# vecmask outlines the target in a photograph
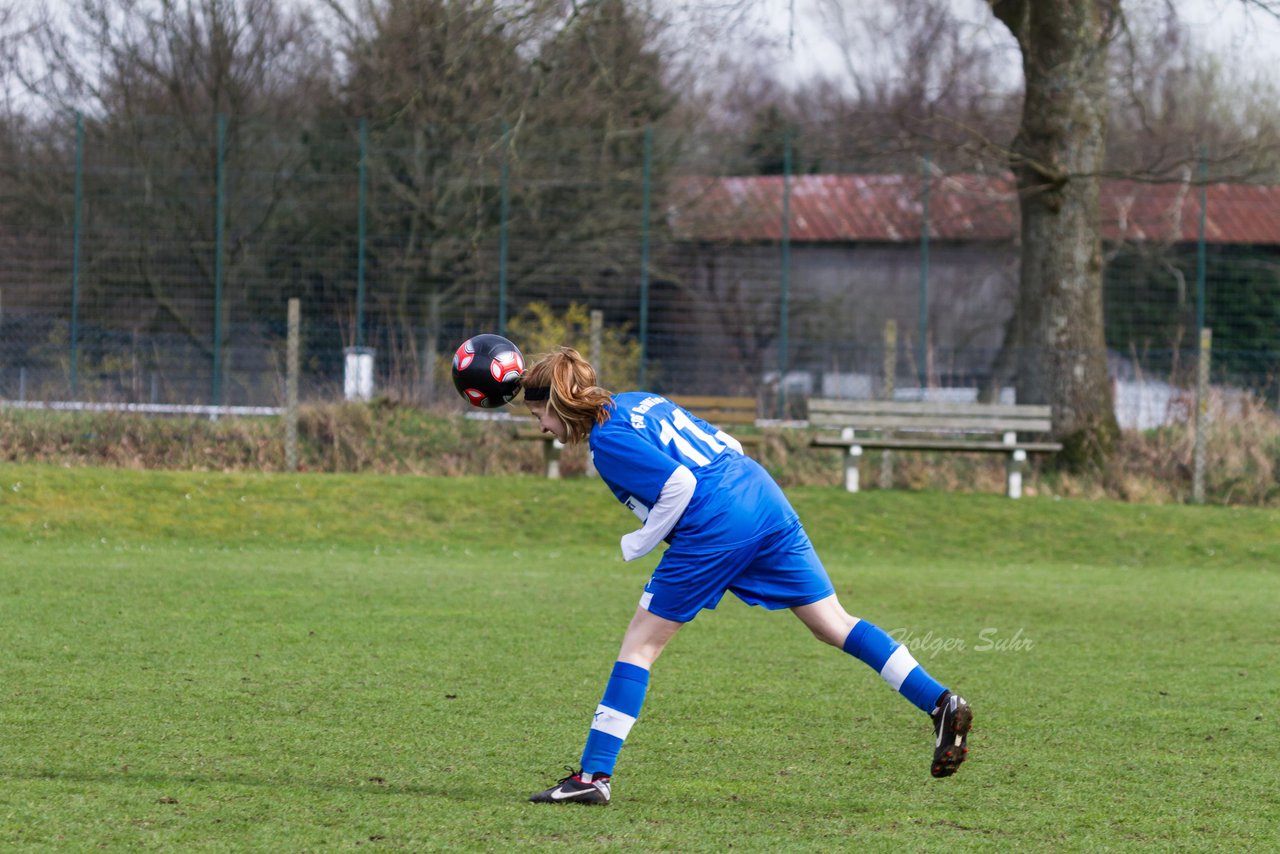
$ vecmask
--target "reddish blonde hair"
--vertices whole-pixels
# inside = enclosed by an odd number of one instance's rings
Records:
[[[605,423],[609,417],[608,405],[613,400],[610,392],[596,385],[597,377],[593,366],[575,350],[568,347],[560,347],[541,357],[524,372],[521,384],[523,389],[547,389],[549,393],[546,399],[548,408],[567,426],[569,443],[576,443],[585,439],[594,425]]]

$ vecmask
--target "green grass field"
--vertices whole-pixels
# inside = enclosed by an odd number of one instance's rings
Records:
[[[747,608],[731,598],[681,631],[655,668],[647,705],[621,756],[609,809],[533,806],[524,800],[575,762],[622,632],[655,558],[624,565],[615,545],[634,520],[596,481],[575,480],[190,474],[3,466],[0,481],[0,847],[63,850],[738,851],[1264,849],[1280,840],[1276,767],[1280,766],[1280,511],[1135,505],[809,488],[790,492],[849,610],[907,636],[919,661],[975,704],[971,761],[948,781],[929,778],[929,722],[862,664],[813,640],[791,615]]]

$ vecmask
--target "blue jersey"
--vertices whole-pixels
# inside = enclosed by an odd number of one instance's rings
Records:
[[[596,470],[617,498],[643,520],[677,466],[687,466],[698,482],[691,501],[668,537],[671,544],[689,552],[712,552],[749,542],[793,523],[798,517],[773,479],[758,463],[735,448],[720,430],[659,395],[643,392],[629,392],[615,395],[608,420],[590,431],[589,445]]]

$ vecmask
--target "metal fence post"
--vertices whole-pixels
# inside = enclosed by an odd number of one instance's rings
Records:
[[[651,126],[646,126],[643,139],[642,234],[641,247],[639,341],[640,350],[638,372],[638,384],[641,389],[646,388],[646,370],[648,339],[649,293],[650,236],[652,162],[653,133]]]
[[[367,153],[368,143],[368,126],[367,119],[361,118],[359,125],[358,185],[358,233],[357,256],[357,309],[355,345],[359,349],[365,347],[365,258],[367,225],[366,220]]]
[[[783,183],[780,287],[780,304],[778,333],[779,367],[777,406],[777,417],[783,420],[786,416],[786,376],[788,368],[788,352],[789,300],[791,263],[790,258],[790,206],[792,159],[792,136],[790,126],[784,132],[784,166]]]
[[[69,383],[70,398],[76,401],[78,393],[79,300],[82,233],[83,159],[84,136],[83,116],[78,110],[75,117],[75,162],[73,216],[73,239],[72,284],[69,353],[70,364]]]
[[[287,314],[286,400],[285,423],[285,466],[287,471],[294,472],[298,467],[298,402],[300,331],[300,299],[291,297],[288,301]]]
[[[918,314],[917,347],[917,367],[922,401],[928,380],[927,355],[928,330],[929,240],[930,201],[929,196],[931,163],[930,156],[927,152],[922,159],[922,209],[920,250],[921,254]]]
[[[500,192],[499,255],[499,285],[498,334],[505,336],[508,316],[508,274],[510,199],[509,176],[509,166],[510,128],[504,121],[501,145]]]
[[[1197,246],[1196,299],[1196,320],[1197,330],[1203,330],[1205,325],[1206,251],[1207,185],[1207,149],[1202,144],[1200,155],[1200,166],[1199,209]]]
[[[215,217],[214,302],[211,403],[216,407],[222,404],[222,384],[221,380],[223,336],[222,321],[223,308],[222,304],[224,268],[223,259],[224,247],[225,191],[225,141],[227,120],[225,114],[217,114],[217,136],[215,186]]]

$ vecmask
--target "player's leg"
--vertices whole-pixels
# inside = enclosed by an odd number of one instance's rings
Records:
[[[660,617],[642,607],[638,607],[624,636],[617,660],[649,670],[668,643],[684,623]]]
[[[683,624],[651,613],[639,606],[624,636],[618,657],[594,715],[582,756],[581,770],[561,780],[554,786],[531,797],[534,802],[561,803],[608,804],[610,799],[610,779],[619,753],[641,710],[647,689],[650,669],[667,644]]]
[[[594,714],[581,760],[582,775],[593,774],[598,777],[610,777],[623,744],[640,713],[646,693],[652,666],[667,644],[683,624],[660,617],[640,606],[636,611],[623,639],[618,658],[614,665],[601,701]]]
[[[898,643],[879,627],[850,615],[841,605],[823,565],[802,526],[798,524],[765,538],[755,558],[734,581],[730,589],[750,604],[761,604],[770,608],[789,607],[817,638],[848,653],[872,667],[896,690],[927,714],[933,714],[946,690],[917,663],[905,646]]]
[[[972,712],[965,700],[949,691],[929,674],[914,658],[905,645],[900,644],[876,625],[849,615],[834,594],[820,601],[791,609],[818,639],[843,650],[876,670],[887,683],[933,719],[936,738],[931,772],[936,778],[952,775],[967,755],[967,737],[972,721]]]
[[[772,608],[789,607],[819,639],[846,652],[871,666],[897,691],[933,718],[936,738],[931,773],[938,778],[951,775],[964,760],[972,713],[966,701],[950,693],[917,663],[906,647],[896,642],[878,626],[848,614],[839,602],[825,569],[802,526],[798,524],[765,538],[756,556],[731,584],[730,589],[746,602]]]
[[[849,615],[841,605],[836,594],[819,601],[791,609],[819,640],[841,649],[872,667],[896,690],[924,712],[933,713],[946,688],[935,680],[918,664],[905,645],[900,644],[876,625]]]

